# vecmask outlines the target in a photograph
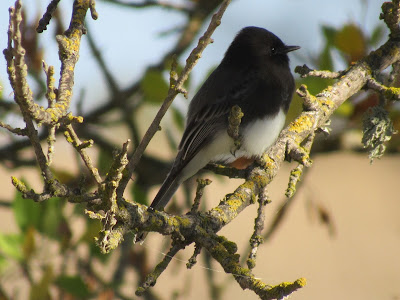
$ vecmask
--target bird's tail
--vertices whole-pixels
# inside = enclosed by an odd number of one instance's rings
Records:
[[[163,209],[175,193],[181,183],[180,177],[175,175],[177,174],[170,174],[173,172],[171,172],[164,181],[160,189],[152,202],[149,207],[150,208],[157,210]]]
[[[180,178],[171,172],[164,181],[160,189],[152,202],[149,207],[149,209],[158,210],[163,209],[172,197],[178,188],[181,183]],[[142,244],[144,240],[147,235],[147,232],[139,232],[136,237],[135,243],[139,243]]]

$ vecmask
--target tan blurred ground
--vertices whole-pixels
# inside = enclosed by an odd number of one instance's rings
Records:
[[[391,300],[400,299],[400,156],[388,156],[370,165],[366,154],[331,154],[315,157],[313,166],[304,183],[283,224],[269,242],[260,248],[255,275],[267,283],[276,284],[285,281],[292,281],[304,276],[308,283],[306,287],[293,294],[289,299],[323,299],[327,300],[346,299],[384,299]],[[199,260],[199,265],[188,271],[184,271],[184,262],[179,262],[181,275],[175,276],[164,274],[155,285],[158,291],[174,288],[181,290],[183,282],[190,276],[189,293],[182,299],[209,299],[208,289],[205,285],[204,261]],[[227,226],[221,233],[237,243],[242,254],[250,235],[255,215],[255,206],[243,212],[237,220]],[[267,208],[267,222],[271,219],[282,201],[287,182],[289,166],[288,164],[271,186],[270,193],[273,202]],[[320,223],[310,207],[312,202],[322,205],[332,215],[335,234],[330,236],[328,228]],[[231,281],[222,299],[258,299],[252,292],[242,291],[235,282]],[[218,189],[213,199],[219,199],[234,186],[239,183],[216,187],[219,182],[215,181],[208,191]],[[216,278],[219,283],[226,282],[226,276],[220,266],[214,265]],[[192,253],[190,248],[179,258],[186,261]],[[148,247],[158,238],[153,235],[148,242]],[[206,205],[209,207],[217,202]]]
[[[351,154],[332,154],[314,157],[314,163],[283,224],[269,242],[260,248],[255,275],[267,283],[276,284],[285,281],[292,281],[304,276],[308,282],[306,287],[292,295],[290,299],[336,299],[384,299],[391,300],[400,299],[400,156],[387,156],[370,165],[366,154]],[[180,299],[209,299],[208,289],[206,285],[203,259],[191,270],[185,270],[185,262],[192,254],[191,246],[182,253],[168,271],[160,277],[155,288],[160,295],[166,295],[165,299],[170,299],[171,291],[186,289],[186,293]],[[245,210],[235,221],[227,226],[221,233],[239,244],[239,252],[243,253],[252,229],[256,205]],[[273,201],[267,208],[267,222],[271,220],[283,198],[290,166],[286,166],[270,187],[270,194]],[[221,271],[221,267],[213,264],[214,274],[218,283],[227,283],[228,287],[223,294],[223,299],[258,299],[253,293],[241,290],[237,284]],[[241,180],[236,180],[223,184],[218,180],[214,180],[213,184],[207,189],[208,197],[207,208],[216,205],[221,197],[239,184]],[[29,177],[37,172],[31,171],[23,174],[19,171],[0,170],[0,181],[3,199],[11,197],[14,192],[9,179],[11,174]],[[336,235],[330,235],[328,228],[320,223],[311,209],[316,202],[325,208],[332,217]],[[10,212],[0,208],[1,232],[12,232],[17,229]],[[162,238],[152,233],[143,247],[148,247],[155,264],[162,256],[155,247]],[[135,287],[130,284],[123,292],[134,292]]]

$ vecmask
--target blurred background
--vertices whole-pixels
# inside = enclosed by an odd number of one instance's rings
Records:
[[[332,120],[331,136],[318,135],[312,150],[313,167],[306,171],[294,197],[286,200],[285,195],[290,170],[297,164],[286,164],[269,188],[272,203],[267,206],[265,242],[259,249],[255,276],[272,285],[305,277],[308,282],[307,286],[291,295],[291,299],[400,299],[400,199],[398,185],[400,170],[400,138],[395,134],[389,143],[384,157],[371,163],[362,144],[362,119],[369,108],[379,103],[379,96],[369,92],[360,92],[339,108]],[[137,145],[166,95],[172,54],[176,54],[181,68],[221,1],[213,0],[169,0],[161,2],[97,0],[98,20],[86,19],[87,35],[83,36],[79,59],[75,72],[75,83],[72,112],[85,118],[85,124],[75,128],[81,139],[94,139],[95,146],[89,152],[103,176],[110,166],[114,150],[129,138]],[[5,129],[0,129],[0,299],[137,299],[134,292],[138,285],[168,251],[169,239],[152,233],[143,245],[132,246],[132,236],[126,236],[125,241],[118,249],[107,255],[101,254],[93,241],[101,225],[85,215],[83,205],[70,204],[61,199],[53,199],[39,204],[22,198],[11,184],[10,176],[15,176],[40,192],[42,184],[33,153],[25,139],[10,135]],[[382,0],[327,1],[305,0],[233,0],[213,36],[215,42],[208,46],[186,84],[190,100],[178,96],[162,123],[162,127],[150,144],[125,195],[129,199],[143,203],[150,201],[166,175],[182,133],[187,105],[203,81],[219,62],[236,33],[244,26],[260,26],[272,31],[286,43],[303,47],[290,55],[292,68],[305,64],[314,69],[343,70],[385,42],[388,32],[379,17]],[[172,264],[143,299],[258,299],[253,293],[241,290],[237,283],[203,252],[193,270],[186,270],[186,262],[194,251],[190,246],[175,258]],[[55,67],[57,81],[59,72],[58,49],[54,38],[68,27],[73,0],[62,0],[46,32],[37,35],[35,28],[50,1],[33,0],[24,2],[23,39],[29,71],[29,82],[38,103],[45,105],[45,79],[41,60]],[[85,186],[93,185],[80,159],[61,134],[57,138],[52,169],[59,180],[71,186],[79,186],[85,176]],[[238,244],[239,252],[245,261],[248,253],[248,241],[252,233],[257,208],[253,206],[244,211],[237,219],[222,230],[221,234]],[[23,126],[7,77],[5,59],[0,59],[0,119],[14,127]],[[204,173],[200,176],[212,179],[214,183],[207,187],[201,210],[206,210],[216,206],[225,194],[233,191],[242,181]],[[172,213],[185,213],[193,200],[195,181],[191,180],[182,187],[166,210]],[[7,46],[8,7],[14,5],[13,1],[3,0],[0,5],[0,49]],[[316,78],[303,79],[295,75],[297,85],[306,84],[312,93],[316,93],[335,81]],[[400,107],[388,102],[385,107],[388,111],[396,129],[400,130]],[[288,122],[301,112],[301,101],[295,96],[288,117]],[[40,134],[45,144],[46,128],[40,128]],[[385,81],[387,74],[383,73],[379,79]]]

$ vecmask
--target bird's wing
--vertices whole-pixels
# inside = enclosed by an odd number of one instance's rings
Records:
[[[224,76],[231,81],[221,80],[221,74],[214,74],[219,76],[219,80],[221,90],[213,89],[213,93],[207,92],[207,80],[193,100],[203,104],[200,106],[198,105],[195,110],[189,111],[188,118],[188,122],[186,128],[179,146],[179,152],[174,164],[177,169],[181,169],[206,145],[215,138],[215,134],[222,129],[227,131],[228,123],[228,118],[233,105],[243,103],[257,88],[258,82],[254,77],[255,73],[251,73],[244,71],[236,74],[235,78],[231,76]],[[208,96],[205,99],[198,98]]]

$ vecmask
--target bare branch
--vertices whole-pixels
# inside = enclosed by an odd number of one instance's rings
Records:
[[[85,150],[85,148],[91,147],[93,145],[93,141],[91,140],[85,142],[81,142],[81,141],[73,128],[71,124],[69,124],[64,127],[66,127],[66,131],[64,133],[65,136],[67,141],[77,150],[86,166],[88,169],[91,175],[99,186],[102,182],[102,178],[101,178],[97,168],[95,168],[92,162],[90,157],[88,155]]]
[[[192,214],[198,211],[199,205],[200,205],[200,201],[202,197],[204,192],[204,188],[212,183],[212,181],[208,179],[197,179],[197,184],[196,194],[193,205],[192,204],[191,212]]]
[[[315,70],[311,69],[306,65],[305,64],[302,66],[296,66],[295,71],[295,72],[301,75],[301,78],[312,77],[318,77],[328,79],[337,79],[346,73],[344,71],[340,72],[335,72],[324,70],[325,71],[319,70]]]
[[[264,241],[261,235],[263,228],[264,230],[265,214],[265,206],[272,201],[269,198],[267,188],[265,187],[260,194],[258,198],[258,202],[259,204],[257,212],[257,216],[255,220],[254,231],[250,239],[250,247],[251,249],[247,261],[247,265],[250,270],[254,269],[256,262],[256,258],[259,245]]]
[[[393,38],[399,37],[400,35],[399,20],[400,22],[400,1],[398,0],[393,0],[390,2],[384,2],[382,5],[382,12],[379,19],[383,19],[390,31],[391,31],[390,36]]]
[[[220,24],[222,17],[231,0],[224,0],[217,13],[214,14],[208,27],[204,35],[200,38],[197,46],[192,51],[186,61],[186,65],[176,80],[171,80],[169,91],[167,96],[154,119],[145,134],[141,142],[130,159],[128,167],[128,176],[122,180],[121,185],[122,193],[125,188],[127,183],[132,176],[135,169],[149,143],[157,131],[159,130],[161,121],[172,102],[175,98],[183,89],[183,84],[187,79],[191,71],[197,62],[205,48],[212,42],[211,36],[215,30]],[[173,78],[172,74],[170,78]]]
[[[55,11],[60,0],[52,0],[48,6],[46,12],[43,16],[39,22],[38,26],[36,30],[38,33],[42,33],[43,31],[47,29],[47,25],[49,24],[53,14]]]

